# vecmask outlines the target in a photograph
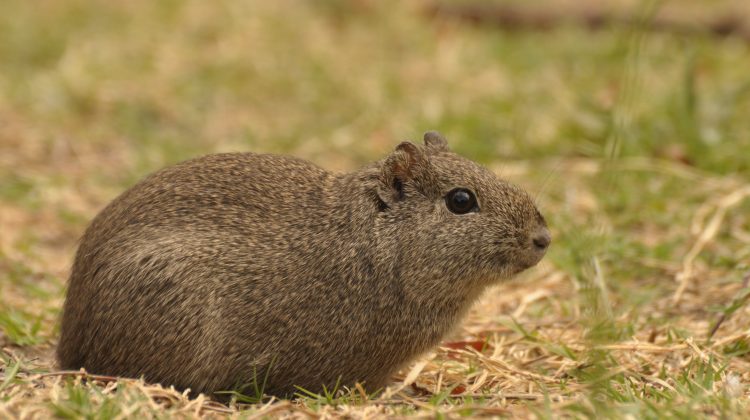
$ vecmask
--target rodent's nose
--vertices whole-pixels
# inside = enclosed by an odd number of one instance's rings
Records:
[[[551,242],[551,235],[549,231],[546,227],[543,227],[533,236],[532,241],[534,246],[537,250],[541,252],[547,249]]]
[[[520,256],[520,266],[524,269],[531,267],[539,263],[544,256],[551,242],[551,235],[546,226],[538,226],[527,238],[527,244],[523,249]]]

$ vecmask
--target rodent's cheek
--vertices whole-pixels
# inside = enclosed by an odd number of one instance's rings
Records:
[[[494,270],[503,272],[513,274],[527,267],[523,264],[525,248],[522,240],[519,239],[520,235],[517,229],[507,223],[502,222],[497,224],[492,228],[488,228],[483,231],[482,238],[484,246],[487,251],[489,262]]]
[[[510,265],[512,265],[514,257],[512,253],[508,249],[498,248],[493,254],[493,259],[492,257],[493,263],[497,266],[504,267]]]
[[[509,279],[524,269],[517,264],[513,263],[513,258],[504,252],[496,252],[491,258],[486,261],[485,268],[487,277],[496,281]]]

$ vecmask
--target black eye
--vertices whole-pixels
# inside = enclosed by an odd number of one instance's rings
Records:
[[[448,209],[452,212],[458,214],[464,214],[478,210],[476,198],[470,190],[462,188],[457,188],[450,191],[445,198]]]

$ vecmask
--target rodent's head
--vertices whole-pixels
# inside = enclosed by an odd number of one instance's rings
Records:
[[[462,284],[445,285],[452,289],[456,286],[473,284],[486,285],[498,279],[507,278],[538,263],[545,254],[551,240],[544,218],[537,209],[532,198],[523,190],[503,180],[487,169],[450,151],[446,141],[439,133],[429,132],[424,135],[424,147],[405,141],[381,162],[377,193],[382,203],[379,219],[380,233],[387,235],[393,245],[397,247],[402,274],[440,282],[440,277],[448,281],[457,281]]]

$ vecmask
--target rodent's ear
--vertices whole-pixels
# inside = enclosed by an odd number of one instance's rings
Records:
[[[398,201],[404,198],[404,183],[413,179],[421,174],[427,165],[427,159],[422,149],[409,141],[400,143],[390,155],[385,160],[382,169],[381,199],[388,203],[394,200]]]
[[[449,151],[447,140],[443,135],[436,131],[429,131],[424,134],[423,140],[426,146],[430,149],[436,151]]]

